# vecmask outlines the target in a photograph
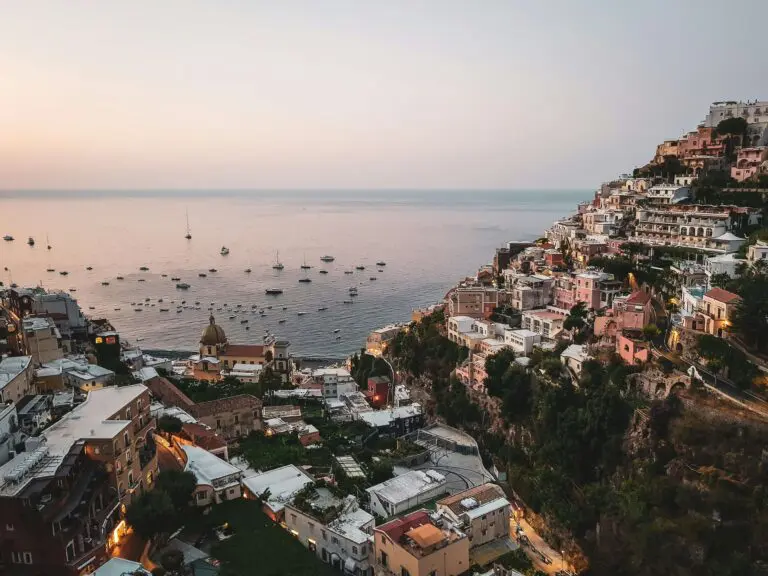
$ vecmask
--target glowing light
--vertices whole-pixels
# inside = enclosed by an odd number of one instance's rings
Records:
[[[111,536],[112,544],[117,545],[120,539],[125,531],[126,525],[125,520],[121,520],[116,526],[113,531]]]
[[[103,342],[103,338],[101,337],[96,337],[95,342],[97,344],[102,344]]]

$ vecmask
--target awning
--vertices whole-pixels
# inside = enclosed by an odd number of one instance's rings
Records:
[[[357,564],[354,559],[350,558],[347,558],[344,564],[344,571],[351,574],[354,574],[357,566]]]

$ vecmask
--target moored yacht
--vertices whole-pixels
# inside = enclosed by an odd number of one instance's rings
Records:
[[[226,246],[222,246],[220,253],[223,256],[229,255],[230,251]]]

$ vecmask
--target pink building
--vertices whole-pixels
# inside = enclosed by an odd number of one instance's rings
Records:
[[[555,279],[553,286],[553,305],[554,307],[566,310],[570,310],[576,302],[575,297],[575,282],[568,276],[562,276]]]
[[[743,148],[738,151],[737,158],[735,165],[731,167],[731,177],[740,182],[744,181],[754,176],[759,173],[763,163],[768,162],[768,147],[764,146],[760,147]]]
[[[648,361],[650,357],[650,348],[649,343],[643,340],[639,332],[633,331],[625,331],[618,334],[616,342],[616,352],[622,359],[626,363],[632,365],[642,364]]]
[[[614,310],[619,313],[622,329],[631,329],[642,330],[643,327],[653,322],[655,316],[653,307],[652,298],[648,293],[638,290],[625,299],[617,297],[614,302]]]
[[[586,303],[588,309],[597,310],[612,306],[614,296],[620,292],[622,287],[622,283],[613,279],[612,275],[599,271],[588,271],[576,275],[576,287],[575,300]]]

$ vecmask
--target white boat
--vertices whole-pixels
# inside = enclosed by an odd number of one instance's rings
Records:
[[[230,251],[226,246],[222,246],[220,253],[223,256],[229,255]]]
[[[325,255],[321,257],[320,260],[324,262],[333,262],[335,259],[335,257],[330,255]]]
[[[279,261],[279,251],[276,251],[276,256],[275,261],[272,267],[273,269],[278,270],[282,270],[284,269],[284,265]]]

